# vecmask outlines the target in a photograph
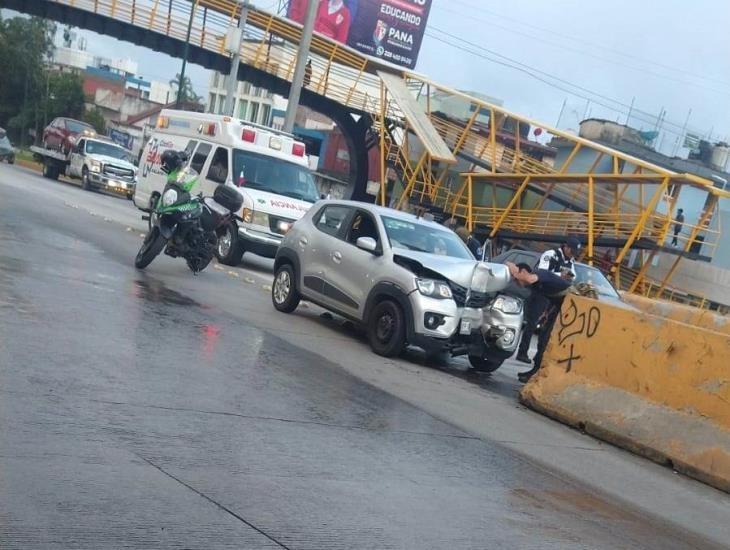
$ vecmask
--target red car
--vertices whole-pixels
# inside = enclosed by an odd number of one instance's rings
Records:
[[[73,149],[76,139],[79,135],[96,136],[96,132],[92,126],[84,122],[64,117],[59,117],[55,119],[44,129],[42,138],[44,147],[46,148],[59,150],[66,154]]]

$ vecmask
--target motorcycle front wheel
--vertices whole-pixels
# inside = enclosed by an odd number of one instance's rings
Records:
[[[135,259],[135,267],[139,269],[145,269],[163,249],[167,241],[160,233],[159,227],[153,226],[147,234],[139,251]]]

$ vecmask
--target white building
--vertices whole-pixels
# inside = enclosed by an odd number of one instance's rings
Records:
[[[272,112],[280,98],[276,99],[272,92],[252,85],[248,82],[238,82],[233,114],[238,118],[259,124],[270,126],[272,122]],[[218,72],[211,72],[207,111],[211,113],[222,114],[224,110],[226,95],[225,85],[226,77]]]

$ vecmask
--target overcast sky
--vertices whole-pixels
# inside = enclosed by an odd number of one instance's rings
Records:
[[[649,128],[662,107],[668,111],[664,149],[671,149],[690,109],[689,129],[705,135],[712,129],[714,139],[728,139],[730,130],[730,0],[510,0],[433,0],[427,35],[424,40],[416,70],[437,81],[459,89],[478,91],[502,99],[506,108],[555,126],[564,100],[568,99],[559,127],[575,129],[583,114],[625,122],[629,105],[635,97],[633,126]],[[180,69],[180,60],[91,33],[84,33],[89,39],[88,50],[106,57],[130,57],[139,63],[139,74],[148,79],[168,81]],[[192,65],[189,72],[197,92],[207,97],[208,71]],[[253,3],[266,8],[278,4],[277,0],[258,0]],[[520,64],[521,70],[504,66]],[[478,52],[470,55],[459,47]]]

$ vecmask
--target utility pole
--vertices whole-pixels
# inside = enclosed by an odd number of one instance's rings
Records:
[[[683,143],[683,139],[684,139],[689,120],[692,113],[692,109],[690,108],[681,131],[681,133],[678,137],[673,151],[672,156],[676,156],[680,147],[680,144]]]
[[[632,99],[627,116],[625,125],[629,127],[629,123],[630,119],[634,106],[635,100],[635,96],[633,96]]]
[[[309,0],[305,21],[293,78],[290,91],[283,129],[284,132],[291,133],[293,129],[300,98],[304,77],[306,65],[308,60],[316,14],[319,3],[317,0]]]
[[[249,0],[243,0],[240,8],[240,12],[237,30],[237,34],[232,42],[233,44],[230,71],[226,81],[226,97],[224,107],[224,113],[235,118],[234,108],[236,90],[238,83],[238,73],[240,62],[240,52],[244,37],[244,30],[247,18],[249,6]]]
[[[194,15],[199,2],[197,0],[193,3],[191,3],[191,10],[187,30],[186,38],[184,47],[182,64],[179,81],[178,82],[178,88],[176,100],[176,109],[180,109],[182,97],[181,96],[185,79],[185,73],[189,48],[189,43]]]
[[[556,124],[556,128],[560,129],[559,128],[560,123],[566,106],[567,100],[567,98],[565,98],[562,104],[558,118]]]

